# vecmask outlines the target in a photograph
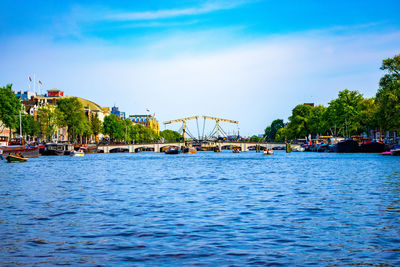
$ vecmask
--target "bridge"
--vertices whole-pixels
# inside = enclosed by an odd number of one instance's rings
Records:
[[[162,152],[162,149],[166,147],[179,147],[185,146],[185,142],[177,142],[173,143],[159,143],[137,144],[111,144],[99,145],[98,148],[99,151],[103,151],[105,153],[109,153],[116,150],[120,149],[130,152],[128,153],[133,153],[137,152],[141,149],[151,149],[155,152],[158,153]]]
[[[159,143],[137,144],[113,144],[99,145],[97,149],[105,153],[109,153],[113,151],[120,150],[124,150],[130,152],[128,153],[133,153],[137,152],[142,149],[150,149],[157,153],[162,152],[162,149],[168,147],[177,147],[181,148],[185,146],[185,142],[176,142],[172,143]],[[208,145],[210,147],[218,147],[220,150],[235,147],[239,148],[243,152],[248,151],[250,147],[255,147],[259,145],[261,149],[268,148],[285,147],[285,143],[267,143],[245,142],[240,142],[229,141],[225,142],[209,142]]]

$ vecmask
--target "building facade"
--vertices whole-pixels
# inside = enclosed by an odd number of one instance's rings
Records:
[[[129,115],[129,119],[134,123],[137,124],[141,124],[153,130],[158,134],[159,134],[159,124],[157,120],[153,116],[149,115]]]
[[[119,111],[119,107],[114,106],[114,107],[111,108],[111,114],[113,114],[119,117],[120,117],[121,120],[125,120],[126,116],[125,118],[125,112]]]

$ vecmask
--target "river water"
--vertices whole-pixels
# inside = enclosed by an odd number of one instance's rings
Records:
[[[66,264],[91,266],[136,265],[263,265],[267,264],[286,265],[355,265],[384,264],[400,266],[400,157],[386,157],[376,154],[286,153],[279,151],[274,156],[265,156],[260,153],[202,152],[195,154],[166,155],[147,152],[132,154],[104,154],[86,155],[82,158],[66,157],[40,157],[21,164],[0,163],[0,265]]]

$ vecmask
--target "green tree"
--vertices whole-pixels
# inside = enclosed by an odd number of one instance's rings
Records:
[[[263,138],[255,135],[252,136],[252,138],[251,136],[249,141],[252,142],[260,142],[262,139]]]
[[[132,133],[133,123],[130,119],[126,119],[121,122],[123,122],[124,132],[124,139],[127,143],[131,143],[134,139],[134,135]]]
[[[275,142],[283,142],[288,138],[287,133],[287,127],[282,128],[278,129],[278,130],[275,137]]]
[[[373,129],[379,127],[377,115],[378,110],[378,106],[374,98],[367,98],[362,100],[360,104],[360,108],[359,119],[361,127],[362,127],[363,131],[368,132],[368,130]]]
[[[63,118],[61,121],[62,126],[68,126],[68,134],[70,139],[75,140],[79,136],[90,136],[91,132],[91,129],[89,120],[85,113],[82,105],[76,97],[72,97],[68,98],[62,98],[57,101],[57,109],[64,114]]]
[[[97,113],[94,114],[96,115],[92,115],[90,119],[91,126],[91,130],[94,136],[96,141],[97,141],[97,137],[99,133],[100,135],[102,128],[102,123]]]
[[[21,111],[22,106],[20,101],[15,95],[12,90],[12,84],[9,84],[5,87],[0,87],[0,131],[2,131],[5,127],[13,129],[17,128],[19,124],[19,114]],[[11,130],[10,133],[11,136]]]
[[[39,122],[35,120],[32,116],[30,116],[27,114],[21,114],[21,118],[22,134],[25,136],[29,135],[30,136],[37,136],[40,132],[40,127]],[[20,128],[18,123],[18,127],[16,129],[18,133],[20,132]]]
[[[122,120],[118,116],[114,114],[110,114],[104,118],[103,127],[103,133],[110,136],[111,140],[116,141],[120,141],[124,138],[125,134],[125,128]]]
[[[387,72],[380,80],[379,85],[379,89],[376,95],[376,101],[378,105],[377,113],[379,120],[379,126],[386,131],[393,130],[400,131],[400,55],[397,55],[392,58],[384,59],[380,69]]]
[[[362,95],[357,91],[351,91],[346,89],[339,92],[338,98],[331,101],[329,103],[325,118],[328,123],[330,127],[336,129],[336,134],[341,134],[344,136],[350,136],[354,134],[358,134],[363,131],[363,129],[359,119],[361,108],[360,104],[364,99]]]
[[[48,104],[38,109],[38,120],[42,137],[48,140],[50,140],[52,136],[56,135],[58,127],[62,125],[63,115],[55,106]]]
[[[160,132],[160,137],[164,138],[165,142],[175,142],[181,139],[182,137],[182,135],[178,132],[171,130],[167,130],[169,129]]]
[[[268,141],[270,142],[275,141],[276,134],[279,129],[284,127],[285,125],[282,119],[277,119],[273,121],[270,126],[269,126],[265,129],[264,138]]]
[[[312,107],[310,116],[308,121],[309,127],[309,134],[311,134],[314,136],[318,134],[319,134],[323,135],[327,133],[329,129],[329,127],[326,121],[325,120],[325,114],[327,109],[326,107],[321,105],[316,105],[318,106]]]
[[[290,139],[302,137],[306,137],[310,132],[311,134],[311,128],[310,121],[312,113],[312,107],[308,105],[298,105],[292,110],[292,114],[289,118],[289,122],[287,126],[286,133],[287,135]]]

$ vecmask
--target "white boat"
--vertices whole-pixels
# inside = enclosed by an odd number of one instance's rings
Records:
[[[273,155],[274,153],[275,152],[271,149],[266,149],[263,151],[264,155]]]
[[[292,151],[295,152],[304,152],[305,150],[305,148],[301,146],[292,146]]]
[[[78,157],[83,157],[85,154],[83,150],[80,150],[76,151],[72,151],[70,155],[76,157],[80,156]]]

